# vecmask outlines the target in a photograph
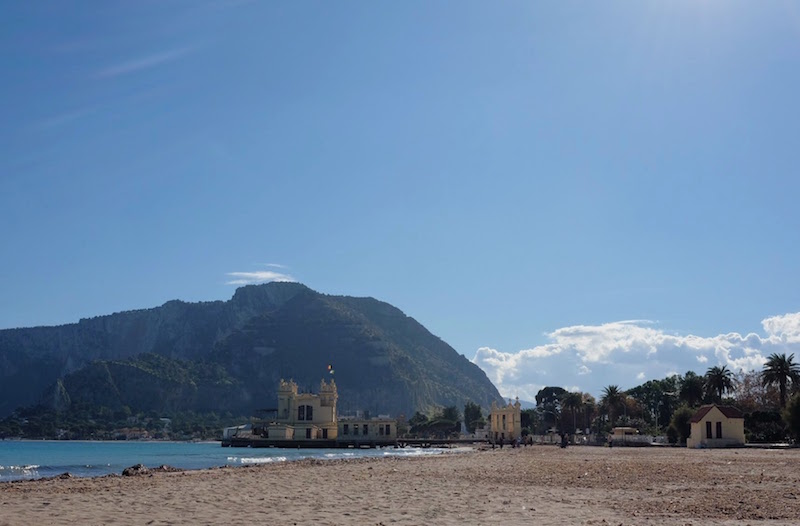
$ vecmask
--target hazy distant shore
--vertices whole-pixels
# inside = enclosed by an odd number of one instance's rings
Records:
[[[480,451],[459,455],[331,461],[310,460],[263,465],[156,474],[152,476],[26,481],[0,484],[1,525],[43,523],[201,524],[238,523],[279,524],[475,524],[479,523],[598,524],[750,524],[757,520],[774,524],[794,524],[800,515],[800,450],[689,450],[680,448],[644,449],[536,446],[528,448]]]

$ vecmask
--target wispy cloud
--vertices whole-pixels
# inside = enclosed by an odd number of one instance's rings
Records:
[[[228,277],[233,278],[225,283],[229,285],[245,285],[265,283],[277,281],[280,282],[292,282],[296,281],[291,275],[284,273],[266,270],[265,271],[243,272],[231,272],[226,274]]]
[[[712,336],[680,335],[669,333],[645,320],[620,321],[597,325],[580,325],[561,328],[547,334],[549,343],[515,352],[504,352],[488,347],[478,349],[472,361],[481,367],[504,395],[517,394],[526,399],[533,399],[536,393],[535,388],[542,385],[579,385],[584,390],[597,395],[605,385],[616,384],[626,389],[649,379],[663,378],[677,371],[682,373],[692,369],[701,374],[712,364],[724,365],[735,371],[760,369],[770,353],[800,352],[800,312],[762,319],[763,335],[730,333]]]
[[[155,67],[178,60],[194,51],[193,47],[181,47],[146,56],[133,59],[112,65],[96,73],[95,78],[110,78],[130,74]]]
[[[35,122],[31,125],[31,129],[39,131],[44,131],[60,127],[71,123],[94,112],[97,108],[94,106],[86,106],[86,107],[74,109],[57,114],[51,116]]]

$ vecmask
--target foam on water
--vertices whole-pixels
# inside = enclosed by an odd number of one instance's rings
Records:
[[[245,465],[248,464],[265,464],[279,462],[284,462],[288,460],[288,458],[284,456],[277,457],[228,457],[228,463],[241,464]]]

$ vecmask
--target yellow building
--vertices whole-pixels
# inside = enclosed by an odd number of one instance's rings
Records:
[[[277,417],[266,428],[266,438],[280,440],[336,439],[338,431],[336,406],[338,398],[337,389],[332,378],[329,384],[323,379],[320,385],[319,394],[303,393],[298,393],[297,384],[291,380],[287,382],[282,379],[279,383]]]
[[[740,410],[734,407],[713,404],[700,407],[690,420],[691,426],[691,433],[687,441],[687,447],[693,448],[708,447],[706,448],[739,446],[745,444],[744,417]]]
[[[489,416],[490,420],[490,438],[495,441],[501,440],[508,442],[522,436],[521,417],[521,406],[518,397],[514,403],[509,402],[507,406],[502,407],[498,406],[496,402],[492,402],[491,412]]]

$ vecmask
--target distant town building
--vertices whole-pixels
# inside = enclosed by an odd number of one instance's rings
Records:
[[[397,429],[396,420],[392,419],[379,417],[371,419],[351,418],[341,418],[338,422],[338,440],[351,442],[355,444],[394,441],[397,437]]]
[[[691,426],[690,436],[687,440],[687,447],[692,448],[706,447],[710,448],[739,446],[745,444],[744,421],[744,416],[740,410],[732,406],[711,404],[700,407],[690,420]]]
[[[491,412],[489,416],[490,424],[490,438],[497,442],[501,439],[507,442],[522,436],[521,417],[521,405],[518,398],[514,404],[509,401],[507,406],[502,407],[498,406],[496,402],[492,401]]]

